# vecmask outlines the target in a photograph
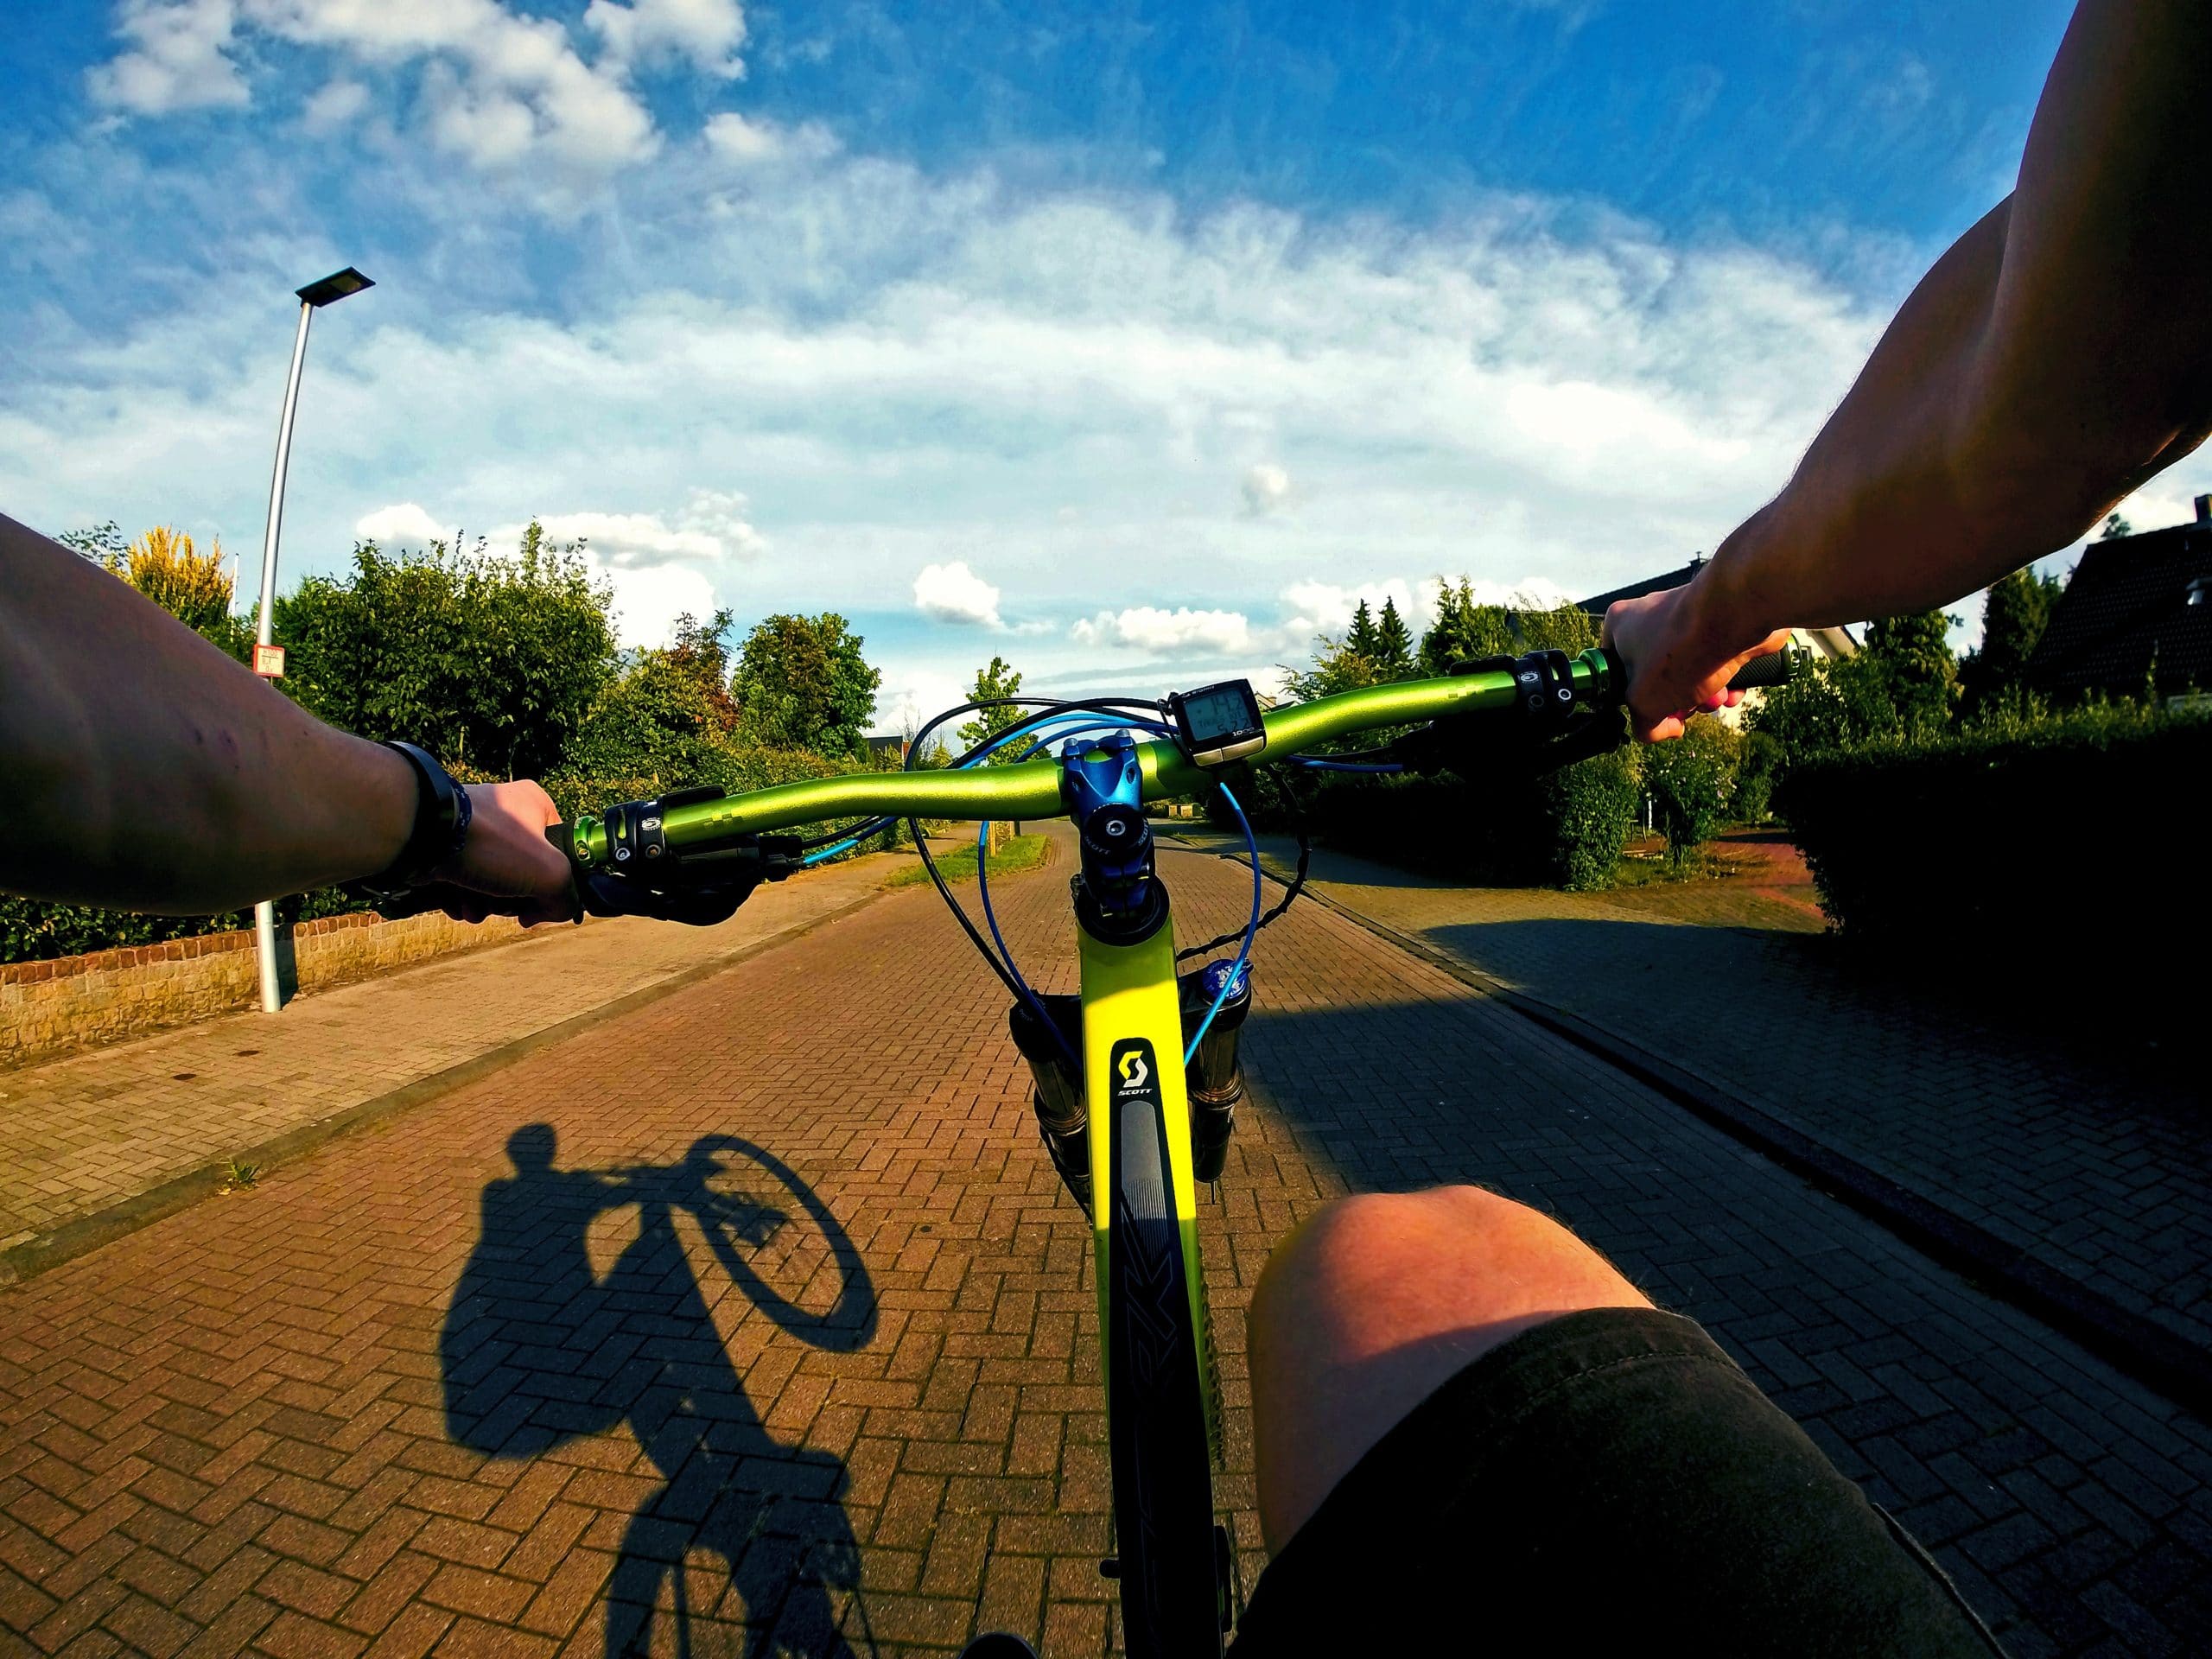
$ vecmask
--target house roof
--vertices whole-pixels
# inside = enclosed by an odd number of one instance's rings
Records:
[[[2090,543],[2076,565],[2026,668],[2030,682],[2052,690],[2140,691],[2155,663],[2161,686],[2212,685],[2212,524],[2202,522]]]
[[[1702,555],[1697,555],[1684,566],[1644,580],[1578,601],[1578,606],[1597,621],[1602,622],[1607,607],[1615,602],[1684,585],[1693,578],[1705,562]]]

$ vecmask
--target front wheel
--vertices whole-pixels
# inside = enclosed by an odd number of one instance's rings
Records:
[[[1123,1098],[1116,1105],[1113,1213],[1109,1241],[1109,1408],[1116,1521],[1127,1650],[1131,1659],[1218,1659],[1227,1602],[1216,1545],[1199,1341],[1194,1325],[1161,1112],[1156,1099]]]

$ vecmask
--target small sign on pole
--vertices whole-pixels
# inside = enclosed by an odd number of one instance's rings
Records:
[[[283,675],[285,662],[285,648],[281,645],[256,644],[253,651],[252,672],[272,680]]]

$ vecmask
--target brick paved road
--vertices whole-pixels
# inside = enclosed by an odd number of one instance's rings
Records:
[[[919,891],[901,895],[306,1161],[247,1193],[178,1216],[0,1298],[0,1626],[41,1652],[602,1653],[632,1640],[669,1652],[681,1617],[698,1652],[944,1652],[982,1622],[1040,1637],[1051,1659],[1108,1648],[1107,1486],[1084,1227],[1035,1148],[995,989]],[[2212,1435],[1675,1109],[1339,918],[1306,910],[1268,934],[1250,1040],[1256,1091],[1205,1232],[1231,1404],[1224,1493],[1248,1573],[1256,1568],[1240,1307],[1273,1238],[1334,1192],[1478,1178],[1555,1208],[1662,1300],[1700,1317],[1834,1455],[1927,1538],[2021,1654],[2201,1649],[2212,1634]],[[1189,935],[1230,917],[1235,878],[1212,859],[1172,857]],[[1001,893],[1016,939],[1058,936],[1065,886],[1051,873]]]
[[[538,929],[493,959],[461,955],[294,1001],[279,1016],[240,1014],[0,1074],[0,1251],[125,1203],[164,1182],[341,1114],[361,1103],[792,928],[802,927],[874,892],[895,861],[874,855],[820,870],[766,889],[727,923],[709,929],[674,929],[633,918],[594,919],[583,927]]]

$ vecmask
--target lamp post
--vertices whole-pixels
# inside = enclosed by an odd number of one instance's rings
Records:
[[[296,290],[301,305],[283,410],[274,467],[263,556],[254,671],[273,679],[281,672],[281,658],[273,653],[273,604],[283,501],[298,392],[311,320],[315,310],[373,285],[370,278],[350,266]],[[276,1013],[283,1007],[276,955],[273,901],[263,900],[254,907],[261,1008],[265,1013]]]

